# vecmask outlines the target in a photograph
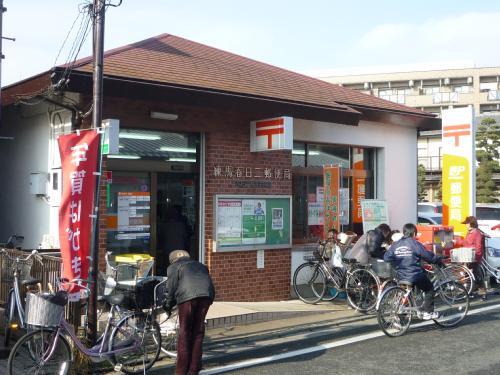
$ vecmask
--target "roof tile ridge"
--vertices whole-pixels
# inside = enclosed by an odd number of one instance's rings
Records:
[[[153,40],[159,39],[171,35],[167,33],[163,33],[156,36],[150,37],[149,38],[134,42],[105,51],[103,56],[104,58],[112,56],[127,50],[132,47],[136,47],[147,43]],[[81,67],[91,62],[93,57],[91,55],[79,59],[75,61],[73,65],[73,69]],[[57,66],[59,68],[65,68],[69,63]]]

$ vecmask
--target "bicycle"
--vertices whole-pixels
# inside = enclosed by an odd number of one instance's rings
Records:
[[[342,259],[343,267],[331,267],[324,256],[324,243],[320,243],[320,249],[313,252],[314,259],[309,259],[298,267],[295,272],[293,278],[293,288],[298,297],[305,303],[314,304],[322,300],[328,291],[331,295],[328,299],[332,300],[337,297],[341,291],[345,291],[347,296],[347,300],[353,309],[362,312],[367,312],[371,310],[375,307],[377,300],[381,283],[379,277],[370,269],[370,265],[365,266],[357,263],[355,259]]]
[[[386,335],[390,337],[395,337],[403,335],[409,328],[413,317],[422,319],[423,311],[422,309],[424,300],[423,296],[423,292],[411,283],[406,281],[400,280],[397,285],[386,289],[381,295],[377,305],[377,318],[379,326]],[[435,296],[434,299],[435,309],[439,314],[438,318],[434,319],[434,323],[442,327],[453,327],[460,323],[466,316],[469,308],[469,296],[465,288],[455,280],[448,277],[443,272],[433,283]],[[434,272],[439,273],[444,271],[437,266],[434,266]]]
[[[166,278],[156,277],[159,282],[155,287],[153,293],[153,298],[155,302],[155,308],[151,311],[154,315],[154,319],[160,327],[161,341],[161,351],[168,356],[174,358],[177,356],[176,351],[179,325],[177,311],[175,307],[170,316],[161,313],[166,293]],[[123,291],[126,295],[128,286],[121,284],[118,278],[119,274],[131,275],[140,268],[137,264],[129,264],[125,263],[112,265],[109,258],[113,253],[107,252],[105,256],[107,267],[114,275],[101,280],[103,292],[98,298],[98,301],[101,302],[101,311],[106,310],[106,295],[110,295],[116,290]],[[124,310],[119,307],[121,306],[116,306],[115,313],[120,316],[124,314]],[[136,306],[130,306],[133,310]]]
[[[452,263],[443,268],[444,278],[452,278],[458,282],[463,285],[469,295],[472,293],[476,284],[476,280],[474,275],[471,269],[467,267],[467,265],[455,263]],[[431,282],[433,277],[438,277],[442,274],[440,273],[436,275],[432,269],[433,268],[425,268],[431,275]]]
[[[67,303],[67,291],[63,290],[54,294],[48,295],[37,295],[29,293],[27,297],[27,322],[38,329],[24,335],[14,346],[9,356],[7,367],[9,375],[20,374],[53,374],[64,375],[68,373],[72,362],[72,356],[69,341],[85,356],[94,361],[108,360],[114,367],[115,371],[120,371],[130,374],[146,373],[153,365],[158,358],[160,352],[161,340],[160,330],[152,314],[142,310],[152,309],[154,306],[141,305],[136,311],[128,313],[115,322],[115,309],[124,302],[125,294],[117,293],[106,297],[111,307],[103,334],[92,348],[87,348],[76,335],[72,326],[64,319],[64,307]],[[77,280],[62,280],[63,285],[75,285],[89,292],[88,287],[81,284],[87,281]]]
[[[3,281],[12,281],[12,286],[8,292],[7,301],[4,312],[4,345],[6,348],[9,344],[12,331],[17,328],[26,329],[25,317],[25,313],[22,302],[20,285],[27,288],[37,285],[41,290],[40,280],[29,278],[32,264],[34,258],[42,264],[41,258],[37,250],[33,250],[29,255],[25,256],[18,255],[12,256],[4,249],[0,249],[0,253],[5,258],[2,262],[2,273]],[[13,275],[11,279],[5,276],[10,274]]]

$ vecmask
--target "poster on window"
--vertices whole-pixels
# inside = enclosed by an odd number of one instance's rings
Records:
[[[339,207],[339,220],[341,225],[348,225],[349,223],[349,189],[347,188],[340,188],[339,191],[340,202]]]
[[[366,200],[361,201],[363,224],[363,232],[365,233],[370,230],[374,229],[378,226],[383,223],[389,224],[388,211],[387,202],[383,200],[364,199]]]
[[[96,182],[96,177],[95,173],[97,168],[98,149],[100,145],[100,137],[96,130],[90,130],[59,136],[58,142],[61,159],[62,175],[62,196],[59,211],[59,238],[63,268],[62,277],[70,280],[77,279],[87,279],[89,271],[89,262],[92,226],[92,220]],[[80,292],[76,286],[70,290],[69,298],[73,301],[80,299]]]
[[[323,202],[308,202],[308,225],[311,226],[324,225],[324,207]]]

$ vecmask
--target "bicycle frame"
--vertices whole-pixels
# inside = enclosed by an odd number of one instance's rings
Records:
[[[490,264],[489,264],[487,260],[483,257],[481,260],[480,265],[484,272],[485,276],[489,276],[488,275],[495,277],[496,281],[500,283],[500,271],[499,271],[494,267]]]
[[[58,340],[60,336],[68,336],[69,338],[75,345],[81,353],[88,357],[96,357],[105,359],[112,355],[126,352],[140,348],[142,343],[137,340],[133,340],[133,345],[129,345],[122,348],[118,348],[113,350],[105,350],[104,345],[108,343],[108,339],[111,316],[108,319],[108,323],[104,332],[100,339],[101,343],[98,350],[92,350],[96,347],[88,348],[84,345],[77,336],[72,326],[63,318],[56,330],[51,330],[55,332],[55,338],[52,344],[43,360],[42,365],[49,361],[55,350]],[[131,313],[123,317],[118,321],[117,325],[119,324],[133,314]]]

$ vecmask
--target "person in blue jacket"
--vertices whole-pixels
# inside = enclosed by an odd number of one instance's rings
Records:
[[[399,281],[406,281],[411,283],[416,286],[421,290],[425,292],[424,297],[423,311],[422,320],[438,319],[439,315],[434,309],[434,295],[433,284],[426,275],[426,271],[422,268],[421,261],[423,260],[429,263],[437,264],[441,263],[441,257],[437,256],[432,252],[426,250],[422,244],[415,239],[417,228],[413,223],[404,224],[403,231],[403,238],[391,245],[384,256],[384,261],[392,262],[396,269]]]

